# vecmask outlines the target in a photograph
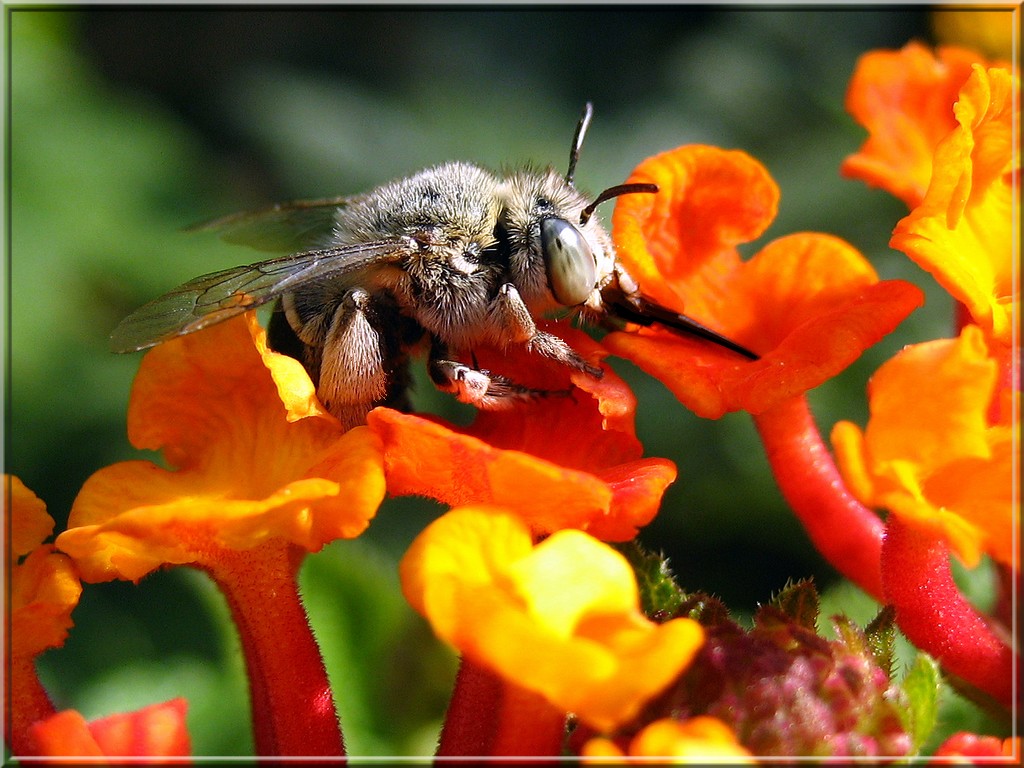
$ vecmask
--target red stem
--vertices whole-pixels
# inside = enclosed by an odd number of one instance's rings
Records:
[[[203,564],[225,594],[240,635],[250,686],[256,754],[260,756],[344,756],[344,745],[324,664],[297,591],[295,576],[304,551],[280,541],[274,541],[250,550],[223,550]]]
[[[565,726],[565,714],[538,695],[506,681],[494,673],[463,658],[443,728],[437,753],[440,764],[448,757],[560,756]]]
[[[799,396],[785,401],[754,417],[769,462],[782,494],[800,520],[818,551],[841,573],[877,600],[883,601],[880,558],[884,525],[879,517],[850,493],[836,467],[832,456],[821,437],[805,397]]]
[[[48,695],[39,680],[35,667],[35,658],[18,655],[10,658],[8,673],[9,686],[5,700],[5,739],[13,756],[27,756],[39,754],[38,746],[30,733],[30,726],[55,714],[55,709]]]
[[[1004,706],[1011,707],[1014,695],[1014,677],[1018,660],[1010,648],[999,639],[983,616],[964,599],[952,578],[947,547],[944,543],[891,515],[888,522],[881,560],[886,600],[895,607],[897,624],[910,641],[939,660],[945,669],[993,697]]]

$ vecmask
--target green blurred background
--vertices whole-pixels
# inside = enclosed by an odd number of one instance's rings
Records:
[[[60,529],[81,482],[104,464],[138,456],[125,438],[124,413],[139,356],[109,354],[106,337],[118,320],[138,305],[195,275],[262,257],[180,228],[215,215],[286,199],[352,193],[439,161],[462,158],[496,168],[527,162],[563,168],[582,103],[593,100],[596,112],[577,173],[578,185],[593,192],[620,182],[645,157],[687,142],[743,149],[762,161],[782,187],[780,216],[760,242],[801,229],[829,232],[847,239],[867,255],[884,278],[907,278],[927,290],[929,303],[840,377],[809,394],[824,434],[838,418],[865,421],[864,385],[873,370],[902,345],[950,333],[951,302],[921,271],[886,246],[890,231],[906,210],[887,194],[839,177],[838,166],[865,136],[844,111],[842,99],[859,54],[931,36],[926,10],[755,10],[684,7],[676,9],[510,10],[20,10],[8,12],[10,111],[8,316],[5,466],[45,500]],[[638,395],[637,429],[648,454],[676,460],[680,475],[642,541],[666,553],[683,587],[714,592],[743,614],[794,578],[811,576],[833,596],[831,606],[867,620],[875,609],[818,558],[781,500],[747,415],[702,422],[684,409],[659,385],[622,360],[611,360]],[[88,585],[66,647],[42,658],[43,680],[58,703],[94,717],[181,695],[188,697],[195,754],[246,754],[252,750],[240,652],[220,597],[200,574],[177,568],[131,584]],[[399,595],[395,565],[413,536],[441,510],[431,501],[388,499],[367,534],[308,558],[302,586],[332,677],[352,755],[430,754],[456,665]],[[453,407],[419,376],[419,407],[450,415]]]

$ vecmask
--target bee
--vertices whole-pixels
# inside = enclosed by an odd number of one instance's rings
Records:
[[[197,331],[270,302],[276,302],[267,330],[270,347],[300,360],[315,383],[319,400],[347,427],[363,424],[370,409],[381,404],[408,410],[409,352],[425,342],[429,376],[436,387],[482,409],[496,409],[546,394],[477,367],[473,349],[485,345],[505,350],[516,344],[569,369],[600,378],[603,370],[587,361],[562,339],[537,327],[536,319],[554,314],[570,315],[595,326],[620,327],[626,322],[662,326],[715,343],[751,360],[758,356],[694,320],[648,300],[617,259],[611,237],[592,215],[599,204],[623,194],[655,194],[656,185],[635,183],[610,187],[592,200],[574,187],[574,173],[593,108],[588,102],[575,130],[567,172],[520,170],[501,176],[467,162],[447,162],[354,196],[297,201],[222,217],[195,228],[219,231],[223,239],[264,249],[300,248],[288,255],[201,276],[146,304],[125,318],[110,335],[114,352],[134,352]]]

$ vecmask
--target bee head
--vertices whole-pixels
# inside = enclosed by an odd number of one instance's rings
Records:
[[[506,179],[506,203],[497,235],[507,246],[513,279],[532,312],[587,306],[599,311],[601,287],[606,284],[616,270],[615,256],[609,233],[592,217],[598,205],[623,194],[658,192],[655,184],[624,184],[607,189],[591,200],[576,189],[573,178],[583,140],[592,115],[592,106],[587,103],[573,138],[567,173],[563,176],[555,172],[519,171]]]

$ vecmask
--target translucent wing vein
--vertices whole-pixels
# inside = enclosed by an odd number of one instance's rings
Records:
[[[141,307],[123,320],[111,333],[111,348],[116,352],[131,352],[147,348],[174,337],[191,333],[258,307],[312,282],[343,277],[378,264],[397,260],[409,251],[405,240],[397,239],[302,252],[249,265],[232,268],[197,277]]]

